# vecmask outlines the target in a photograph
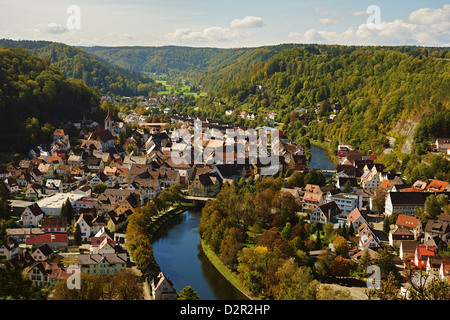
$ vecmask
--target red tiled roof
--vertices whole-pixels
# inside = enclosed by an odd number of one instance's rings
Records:
[[[416,228],[420,220],[417,218],[412,216],[399,214],[396,223],[396,225],[404,227],[412,228]]]
[[[47,233],[48,234],[39,235],[34,237],[30,237],[26,239],[26,244],[29,245],[37,244],[42,243],[64,242],[68,243],[68,238],[67,234]]]

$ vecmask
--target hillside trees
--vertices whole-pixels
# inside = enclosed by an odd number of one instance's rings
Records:
[[[36,143],[48,138],[53,127],[65,120],[81,119],[83,115],[88,115],[93,107],[97,107],[99,99],[98,92],[94,89],[89,88],[79,80],[65,78],[61,72],[54,66],[50,65],[44,60],[30,54],[25,48],[10,48],[0,47],[0,112],[5,116],[0,119],[0,152],[19,152],[23,153]]]

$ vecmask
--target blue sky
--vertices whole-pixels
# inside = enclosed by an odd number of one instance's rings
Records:
[[[314,1],[288,0],[230,0],[226,1],[206,0],[130,0],[126,1],[86,0],[1,0],[0,5],[0,38],[43,40],[57,41],[73,45],[97,45],[116,46],[133,45],[150,46],[173,45],[219,47],[237,47],[271,45],[283,43],[314,43],[360,45],[401,45],[450,46],[450,4],[443,1],[346,0],[339,1],[321,0]],[[73,11],[67,12],[67,8],[72,5],[78,6],[80,15],[75,16]],[[372,5],[377,6],[379,15],[366,10]],[[79,21],[79,27],[73,24],[67,25],[68,22]],[[373,28],[367,23],[380,22]]]

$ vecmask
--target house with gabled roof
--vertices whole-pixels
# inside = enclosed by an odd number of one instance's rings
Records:
[[[177,293],[173,286],[173,282],[166,276],[161,271],[157,276],[152,279],[151,284],[152,296],[154,300],[176,300],[177,298]]]
[[[181,183],[180,182],[180,175],[178,170],[169,168],[160,168],[156,170],[158,174],[158,180],[160,181],[161,187],[169,187],[172,185]]]
[[[379,239],[375,234],[371,228],[367,223],[362,223],[357,230],[357,234],[359,238],[359,240],[358,247],[362,250],[366,248],[377,248],[381,246],[381,243]]]
[[[44,287],[49,286],[53,288],[57,282],[61,281],[66,280],[71,276],[73,271],[69,271],[67,268],[59,266],[57,263],[45,262],[36,262],[24,269],[24,273],[32,282],[35,286]]]
[[[334,221],[341,213],[341,211],[337,205],[334,201],[332,201],[319,206],[318,206],[316,210],[311,214],[310,219],[310,223],[312,224],[314,223],[325,224],[329,222],[334,222]]]
[[[129,210],[133,213],[134,213],[136,209],[140,206],[140,198],[138,194],[136,193],[131,193],[115,210],[115,212],[119,215],[120,215]]]
[[[93,254],[102,254],[115,253],[115,246],[116,244],[114,240],[109,238],[105,236],[101,237],[92,237],[91,240],[90,252]]]
[[[449,280],[450,276],[450,261],[448,260],[443,260],[441,263],[439,270],[439,276],[442,280],[446,279]]]
[[[37,203],[33,203],[25,208],[26,209],[22,212],[21,217],[22,225],[27,228],[32,227],[38,227],[41,223],[41,221],[44,216],[44,212]]]
[[[31,175],[27,172],[23,173],[17,178],[17,183],[22,187],[26,186],[32,183],[34,183],[34,180]]]
[[[85,273],[99,275],[104,275],[108,274],[113,275],[123,270],[131,265],[129,257],[127,253],[106,253],[104,254],[80,254],[78,257],[78,264],[80,267],[82,273]]]
[[[305,191],[302,202],[303,210],[305,212],[312,212],[317,209],[317,207],[325,203],[324,199],[325,195],[318,185],[307,184],[305,188]]]
[[[51,195],[57,193],[61,193],[63,192],[62,181],[59,179],[47,179],[45,185],[45,194],[47,195]]]
[[[104,227],[106,226],[106,222],[103,216],[95,216],[88,214],[83,214],[85,213],[79,215],[79,217],[75,224],[75,227],[79,225],[81,230],[81,235],[82,241],[90,241],[91,237],[100,230]]]
[[[414,235],[410,229],[397,227],[396,228],[390,231],[389,234],[389,244],[393,247],[398,248],[400,245],[402,241],[413,241],[415,240]]]
[[[399,255],[400,259],[406,262],[414,261],[416,248],[420,243],[419,241],[402,241],[400,242]]]
[[[401,214],[399,214],[396,221],[395,225],[400,228],[405,228],[411,231],[414,235],[415,240],[416,240],[421,236],[423,231],[422,228],[422,223],[419,218],[413,216]]]
[[[450,183],[444,181],[433,179],[435,180],[430,181],[426,187],[426,191],[431,192],[441,192],[450,191]]]
[[[434,256],[428,256],[426,264],[426,270],[427,274],[437,276],[439,276],[441,266],[444,261],[450,262],[450,257],[446,256],[440,256],[436,255]]]
[[[196,178],[190,183],[188,187],[188,191],[191,196],[204,197],[215,197],[219,192],[222,185],[222,180],[219,175],[214,173],[209,172],[205,173],[196,176]]]
[[[67,218],[65,217],[43,217],[41,221],[41,229],[46,233],[67,233]]]
[[[54,252],[50,247],[48,244],[44,244],[35,250],[31,255],[35,261],[46,261],[50,259]]]
[[[351,212],[347,217],[347,219],[353,226],[356,230],[361,224],[366,223],[367,223],[367,219],[362,215],[361,211],[357,208],[356,208],[351,211]]]
[[[381,183],[379,178],[377,172],[370,171],[366,171],[361,178],[361,185],[363,189],[377,189],[380,184]]]
[[[43,196],[42,187],[41,185],[37,184],[30,184],[26,186],[25,197],[28,200],[33,200],[41,198]]]
[[[0,165],[0,179],[6,180],[5,179],[10,177],[13,175],[7,170],[5,165]]]
[[[450,222],[437,219],[430,219],[428,221],[424,231],[424,241],[427,241],[436,237],[440,238],[442,241],[448,244],[450,241]]]
[[[107,229],[112,232],[116,232],[120,230],[126,225],[128,216],[133,213],[131,210],[127,210],[122,214],[118,215],[113,211],[108,212],[109,218],[107,222]]]
[[[20,248],[18,243],[13,237],[7,236],[2,242],[0,246],[0,258],[3,257],[8,261],[12,259],[21,253],[23,249]]]
[[[15,194],[19,192],[20,190],[20,185],[18,184],[16,179],[11,177],[9,177],[5,179],[4,182],[7,188],[11,194]]]
[[[416,248],[415,253],[414,265],[418,268],[426,269],[426,264],[429,256],[435,256],[437,253],[437,248],[433,246],[423,245],[418,245]]]
[[[88,140],[96,140],[100,141],[102,149],[103,150],[107,150],[115,145],[115,138],[112,133],[108,130],[94,130]]]
[[[423,192],[389,192],[386,198],[385,205],[385,213],[388,217],[394,212],[398,212],[402,214],[409,215],[413,216],[416,208],[423,208],[427,194]]]

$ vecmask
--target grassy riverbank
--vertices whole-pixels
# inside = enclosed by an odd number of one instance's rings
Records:
[[[149,233],[153,236],[156,231],[163,225],[177,215],[195,207],[196,205],[192,203],[189,203],[184,202],[176,204],[175,204],[173,208],[166,211],[153,218],[153,220],[149,228]]]
[[[248,299],[253,300],[259,300],[259,298],[253,296],[250,292],[237,278],[237,274],[231,271],[227,266],[223,264],[214,252],[210,249],[208,245],[205,244],[203,240],[201,240],[201,245],[202,249],[206,256],[209,260],[214,266],[225,278],[228,281],[244,294]]]

